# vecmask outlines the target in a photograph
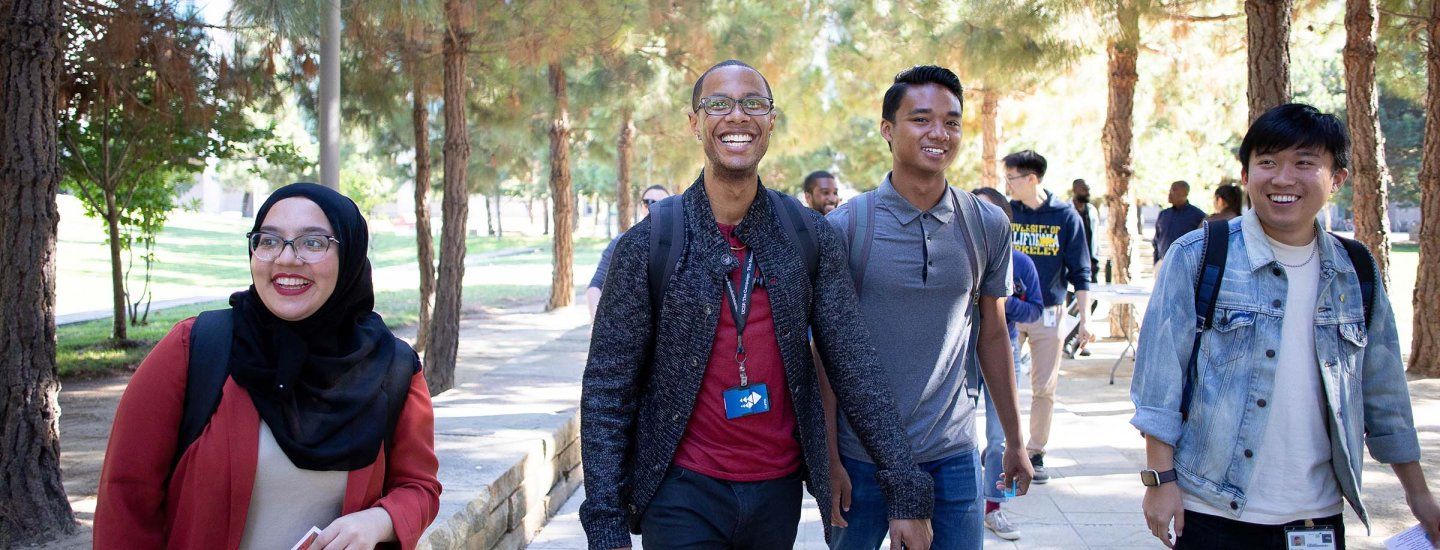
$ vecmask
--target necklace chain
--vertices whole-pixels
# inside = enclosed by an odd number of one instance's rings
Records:
[[[1319,245],[1318,241],[1313,242],[1310,248],[1310,253],[1305,261],[1294,265],[1288,264],[1276,258],[1275,261],[1285,267],[1292,268],[1299,268],[1308,265],[1314,258]]]

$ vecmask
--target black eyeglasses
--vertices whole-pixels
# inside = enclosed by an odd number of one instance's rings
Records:
[[[695,112],[703,111],[710,116],[722,116],[730,114],[738,105],[744,114],[751,116],[762,116],[771,113],[774,108],[773,98],[758,96],[754,96],[738,99],[725,96],[710,96],[700,99]]]
[[[642,199],[642,203],[646,206],[651,206],[661,201],[657,199]]]
[[[251,252],[257,260],[268,262],[273,261],[280,256],[287,245],[294,249],[297,258],[303,263],[314,263],[322,260],[330,247],[331,243],[340,244],[333,236],[323,235],[304,235],[291,239],[285,239],[278,235],[261,231],[246,233]]]

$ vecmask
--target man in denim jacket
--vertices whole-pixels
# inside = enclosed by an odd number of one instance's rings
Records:
[[[1348,138],[1342,121],[1303,104],[1274,107],[1254,122],[1240,146],[1241,175],[1254,209],[1229,222],[1227,263],[1210,330],[1196,334],[1195,288],[1204,253],[1205,231],[1194,231],[1175,241],[1160,272],[1142,328],[1131,394],[1137,410],[1131,422],[1146,435],[1148,469],[1140,476],[1147,487],[1143,507],[1150,532],[1170,547],[1170,522],[1174,521],[1174,546],[1181,548],[1282,548],[1295,539],[1344,547],[1343,502],[1348,501],[1367,528],[1370,520],[1360,499],[1363,442],[1376,460],[1393,466],[1413,514],[1436,541],[1440,510],[1425,483],[1392,309],[1382,284],[1377,284],[1368,324],[1357,272],[1339,239],[1320,230],[1315,216],[1348,176]],[[1202,337],[1187,418],[1180,413],[1186,371],[1195,337]]]

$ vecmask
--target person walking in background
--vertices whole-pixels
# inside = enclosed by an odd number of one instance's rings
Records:
[[[1239,186],[1228,184],[1219,186],[1215,191],[1213,208],[1216,212],[1204,219],[1208,222],[1223,222],[1240,216],[1242,204],[1242,191]]]
[[[1190,189],[1188,182],[1181,180],[1172,183],[1169,190],[1168,200],[1172,206],[1161,211],[1156,221],[1154,245],[1154,260],[1157,265],[1164,259],[1167,250],[1178,238],[1189,232],[1199,228],[1206,216],[1204,211],[1189,203],[1188,196]]]
[[[1131,422],[1146,438],[1144,516],[1151,533],[1166,545],[1189,549],[1238,548],[1345,548],[1344,505],[1347,501],[1368,529],[1369,517],[1361,498],[1362,448],[1395,471],[1411,511],[1434,543],[1440,542],[1440,508],[1426,483],[1390,297],[1364,244],[1321,231],[1316,216],[1348,177],[1349,142],[1343,121],[1307,105],[1288,104],[1269,109],[1252,124],[1239,146],[1240,175],[1253,208],[1239,217],[1179,238],[1164,261],[1141,328],[1131,393],[1136,410]]]
[[[623,233],[614,237],[603,251],[594,274],[585,293],[591,319],[594,320],[613,253],[616,245]],[[650,206],[670,196],[670,192],[662,185],[652,185],[644,190],[641,195],[641,201],[645,216],[649,216]]]
[[[821,170],[813,172],[806,176],[802,184],[803,191],[806,198],[807,205],[812,209],[824,215],[834,210],[840,203],[838,192],[838,183],[835,177],[829,172]]]
[[[317,184],[299,183],[277,189],[258,210],[248,241],[252,287],[231,297],[229,307],[179,322],[142,362],[119,401],[101,475],[94,524],[94,548],[291,548],[313,527],[323,528],[311,548],[371,548],[390,541],[412,549],[438,512],[440,491],[430,396],[416,351],[392,334],[374,308],[366,222],[352,200]]]
[[[1066,288],[1074,288],[1076,306],[1080,315],[1076,343],[1083,347],[1093,338],[1088,330],[1090,269],[1089,249],[1083,234],[1083,222],[1073,206],[1040,186],[1048,166],[1045,158],[1034,151],[1024,150],[1003,157],[1007,185],[1011,190],[1015,247],[1033,260],[1039,277],[1045,309],[1038,321],[1018,324],[1021,342],[1029,342],[1032,360],[1030,377],[1033,397],[1029,422],[1031,430],[1026,448],[1035,471],[1034,482],[1041,484],[1048,482],[1050,476],[1044,465],[1044,454],[1050,431],[1062,349],[1061,319],[1064,315]]]
[[[645,548],[713,548],[792,549],[800,518],[802,481],[818,501],[828,532],[830,488],[823,409],[806,329],[810,328],[842,410],[852,419],[865,449],[877,459],[891,540],[915,550],[928,549],[934,481],[915,465],[893,398],[875,375],[879,358],[859,314],[839,235],[818,215],[787,195],[765,189],[757,175],[777,118],[771,86],[755,68],[731,59],[702,72],[693,87],[689,128],[707,159],[699,178],[682,194],[652,206],[651,215],[620,238],[598,310],[582,384],[581,437],[586,497],[579,512],[590,548],[612,549],[631,546],[630,532],[640,533]]]
[[[1014,479],[1021,494],[1029,487],[1029,469],[1019,445],[1023,442],[1010,347],[1006,344],[1003,301],[1011,294],[1009,223],[1002,211],[947,183],[945,172],[953,163],[961,147],[962,87],[956,74],[939,66],[916,66],[898,73],[882,99],[880,132],[891,150],[892,168],[876,189],[848,201],[825,219],[843,236],[863,319],[879,351],[878,379],[904,406],[900,424],[921,468],[935,478],[934,543],[937,548],[980,548],[984,534],[974,414],[982,372],[992,391],[999,424],[1012,447],[1003,459],[1007,483]],[[887,481],[875,458],[861,443],[857,428],[865,420],[844,414],[830,465],[838,498],[832,498],[832,519],[839,520],[831,546],[836,550],[875,550],[885,537],[887,506],[880,494]],[[977,372],[967,372],[970,365],[979,364]]]
[[[985,503],[984,526],[1004,540],[1019,540],[1020,531],[1002,511],[1002,504],[1008,500],[1007,492],[997,487],[1002,485],[1002,457],[1006,449],[1003,429],[994,400],[988,394],[989,388],[982,382],[982,394],[985,398],[986,425],[985,434],[986,439],[981,461],[983,470],[982,484]],[[1030,323],[1039,319],[1044,307],[1040,291],[1040,281],[1033,262],[1028,256],[1011,247],[1013,292],[1005,301],[1006,324],[1013,356],[1019,358],[1020,352],[1017,323]],[[1014,217],[1006,196],[995,189],[982,187],[974,190],[976,196],[1000,208],[1009,220]],[[1021,373],[1018,359],[1014,370],[1017,381]]]
[[[1080,217],[1083,224],[1085,242],[1090,255],[1090,281],[1094,283],[1098,282],[1099,263],[1098,256],[1098,241],[1095,237],[1095,228],[1099,226],[1098,217],[1098,210],[1091,201],[1091,188],[1084,179],[1075,179],[1072,183],[1072,203]]]

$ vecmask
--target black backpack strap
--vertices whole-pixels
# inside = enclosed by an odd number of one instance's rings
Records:
[[[847,238],[849,242],[848,255],[849,268],[857,296],[862,292],[862,288],[865,266],[867,265],[874,233],[874,225],[876,209],[873,193],[867,192],[859,195],[851,200],[851,210],[848,222],[848,231]]]
[[[812,286],[818,276],[818,243],[813,228],[802,212],[803,207],[796,198],[771,189],[767,189],[772,208],[784,232],[793,238],[794,242],[799,248],[807,269],[807,273]]]
[[[658,321],[664,291],[675,270],[684,247],[685,235],[682,195],[673,195],[651,205],[649,216],[651,223],[648,275],[648,286],[653,317]]]
[[[186,450],[202,433],[219,405],[224,384],[229,375],[228,368],[233,328],[233,309],[205,311],[198,316],[191,329],[186,389],[175,454],[172,466],[177,463]]]
[[[1228,257],[1229,229],[1229,222],[1205,222],[1204,254],[1196,282],[1195,300],[1196,328],[1192,349],[1184,376],[1180,409],[1183,418],[1188,417],[1188,411],[1192,398],[1194,381],[1198,378],[1198,360],[1203,332],[1211,327],[1218,298],[1223,281],[1226,262]]]
[[[1364,318],[1367,331],[1372,318],[1372,306],[1375,294],[1376,276],[1376,268],[1374,260],[1367,247],[1359,241],[1330,233],[1341,242],[1356,272],[1362,291]]]

